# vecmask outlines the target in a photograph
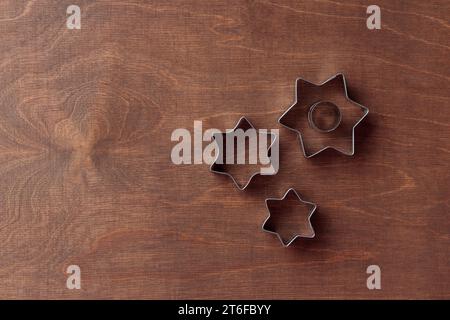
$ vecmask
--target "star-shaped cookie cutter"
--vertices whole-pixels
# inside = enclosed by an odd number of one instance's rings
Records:
[[[298,238],[315,238],[315,232],[312,226],[311,222],[311,218],[317,207],[315,203],[303,200],[294,188],[289,188],[285,193],[282,198],[267,198],[265,201],[267,210],[269,214],[268,216],[262,225],[262,230],[268,233],[275,234],[278,238],[284,247],[288,247]],[[271,218],[271,211],[269,202],[274,201],[283,201],[292,191],[300,202],[306,204],[309,208],[309,213],[307,218],[308,226],[312,233],[307,235],[300,233],[295,234],[289,241],[285,241],[282,237],[278,231],[269,229],[266,225]]]
[[[241,191],[245,190],[256,175],[275,175],[278,171],[278,164],[274,173],[270,174],[264,174],[259,171],[252,174],[245,184],[241,184],[235,179],[233,175],[228,172],[224,171],[217,162],[217,161],[223,152],[217,142],[216,137],[218,135],[226,135],[232,133],[238,129],[245,131],[249,129],[256,129],[246,117],[242,116],[238,121],[236,125],[233,129],[218,133],[213,134],[213,138],[218,146],[218,151],[214,160],[210,167],[210,172],[225,175],[230,177],[237,188]],[[267,154],[270,158],[271,151],[277,141],[277,135],[271,131],[266,134],[271,135],[271,143],[267,150]]]
[[[279,117],[278,122],[279,124],[288,129],[297,133],[299,137],[301,147],[306,158],[312,157],[327,149],[332,149],[349,156],[355,155],[355,127],[366,117],[369,112],[368,108],[350,99],[348,95],[347,86],[345,77],[343,73],[338,73],[320,84],[313,83],[301,78],[297,78],[295,86],[295,102]],[[298,90],[298,84],[302,81],[312,86],[321,87],[331,81],[339,77],[341,77],[343,84],[345,96],[346,100],[359,107],[363,110],[363,114],[357,122],[352,127],[352,143],[351,152],[346,152],[331,145],[327,145],[319,150],[311,154],[308,154],[305,147],[302,135],[300,131],[283,123],[283,118],[299,103]],[[312,120],[312,112],[316,106],[322,103],[330,103],[339,109],[335,103],[325,100],[319,100],[309,106],[308,116],[308,120],[311,127],[323,133],[329,133],[338,127],[342,119],[342,114],[338,114],[339,118],[337,124],[329,130],[319,130]]]

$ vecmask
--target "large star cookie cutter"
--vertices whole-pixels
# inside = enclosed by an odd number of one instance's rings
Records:
[[[339,73],[318,85],[300,78],[296,79],[295,92],[295,102],[279,117],[278,122],[286,128],[297,133],[299,137],[300,143],[305,157],[309,158],[327,149],[333,149],[346,155],[354,155],[355,149],[355,127],[366,117],[369,112],[368,108],[350,99],[348,95],[346,81],[343,73]],[[332,122],[327,124],[321,123],[317,116],[320,112],[332,114],[333,118]],[[338,145],[339,140],[346,140],[345,144]],[[351,144],[348,142],[351,135]],[[347,145],[351,145],[349,149]]]

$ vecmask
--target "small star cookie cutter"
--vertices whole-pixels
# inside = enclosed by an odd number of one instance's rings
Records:
[[[368,108],[350,99],[348,95],[347,86],[345,77],[343,73],[338,73],[320,84],[316,84],[308,81],[302,78],[297,78],[295,86],[295,102],[279,117],[278,122],[279,124],[288,129],[297,133],[299,137],[301,147],[306,158],[310,158],[327,149],[332,149],[349,156],[353,156],[355,152],[355,127],[366,117],[369,112]],[[319,150],[310,154],[306,150],[302,134],[300,131],[293,127],[283,123],[283,119],[292,109],[298,105],[299,100],[298,93],[299,89],[298,86],[299,82],[303,82],[306,84],[317,87],[321,87],[333,80],[340,77],[342,81],[346,100],[359,107],[363,110],[363,114],[357,122],[352,127],[352,133],[351,137],[352,141],[351,146],[351,151],[347,152],[328,144]],[[307,116],[310,127],[319,132],[325,134],[329,134],[339,127],[343,118],[339,107],[334,103],[326,99],[319,99],[309,105],[308,115]],[[313,113],[317,106],[322,104],[328,104],[334,107],[337,111],[337,120],[331,128],[325,129],[320,128],[313,122]]]
[[[219,135],[225,135],[233,132],[241,128],[244,132],[249,129],[253,129],[256,130],[249,120],[243,115],[238,121],[236,125],[233,129],[218,133],[213,134],[213,138],[216,142],[218,146],[218,151],[214,160],[210,167],[210,172],[225,175],[231,178],[236,187],[241,191],[245,190],[249,185],[253,178],[257,175],[275,175],[278,171],[278,164],[276,164],[276,168],[273,173],[262,173],[261,170],[252,174],[248,179],[246,183],[241,184],[235,179],[233,175],[225,170],[223,164],[218,164],[217,162],[221,154],[221,147],[217,141],[216,136]],[[271,152],[275,147],[278,148],[278,137],[276,133],[270,132],[266,134],[271,136],[271,142],[267,150],[267,154],[272,162]],[[278,152],[278,150],[275,151]]]
[[[315,238],[315,232],[312,226],[311,222],[311,218],[313,214],[317,208],[317,204],[307,201],[303,200],[294,188],[289,188],[285,193],[282,198],[268,198],[265,200],[266,204],[266,208],[269,214],[268,216],[262,225],[262,230],[265,232],[276,235],[284,247],[288,247],[298,238]],[[307,205],[309,208],[309,213],[307,219],[309,229],[313,232],[310,234],[296,233],[286,242],[281,235],[276,229],[272,229],[266,226],[271,218],[271,209],[270,202],[275,201],[282,201],[292,192],[300,202]]]

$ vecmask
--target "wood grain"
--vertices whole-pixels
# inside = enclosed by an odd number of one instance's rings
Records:
[[[97,0],[5,0],[0,2],[0,281],[0,298],[159,298],[290,299],[317,298],[450,298],[449,253],[450,62],[450,6],[448,1],[376,1],[382,11],[382,30],[367,30],[366,23],[368,1],[318,0],[191,1]],[[281,139],[281,166],[279,175],[268,177],[257,176],[245,192],[238,191],[228,178],[209,173],[207,165],[175,166],[170,160],[172,130],[179,128],[192,129],[194,120],[202,120],[205,128],[231,129],[242,114],[247,116],[257,128],[280,128]],[[294,133],[279,127],[275,119],[293,103],[295,79],[299,76],[320,83],[341,70],[346,76],[351,98],[370,108],[370,114],[356,130],[356,154],[351,158],[329,150],[311,159],[304,159]],[[312,219],[317,238],[297,241],[292,248],[284,249],[274,236],[261,232],[260,227],[266,216],[265,197],[281,197],[289,187],[295,187],[304,197],[320,206]],[[374,263],[382,268],[382,290],[367,290],[365,268]],[[66,8],[75,2],[82,8],[82,30],[66,29]],[[66,268],[75,263],[82,269],[82,290],[66,290]]]

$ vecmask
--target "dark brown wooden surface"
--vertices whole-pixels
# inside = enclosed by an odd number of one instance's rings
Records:
[[[267,298],[450,298],[449,252],[450,66],[450,9],[448,1],[376,1],[382,11],[382,30],[371,31],[366,28],[366,8],[372,1],[295,0],[227,1],[60,0],[2,0],[0,6],[0,298]],[[256,178],[245,192],[238,191],[228,178],[209,173],[207,165],[175,166],[170,160],[172,130],[181,127],[192,130],[194,120],[203,120],[204,128],[231,129],[242,114],[248,116],[256,128],[279,128],[275,119],[293,103],[295,78],[300,77],[319,83],[340,71],[346,74],[350,97],[370,108],[370,114],[356,130],[356,153],[353,158],[330,151],[310,159],[304,159],[295,134],[281,128],[281,167],[278,176]],[[265,197],[281,197],[289,187],[295,187],[305,198],[320,205],[312,220],[317,236],[312,240],[299,240],[292,248],[283,248],[274,236],[260,231],[261,225],[266,217]],[[82,267],[82,290],[66,290],[66,268],[73,263]],[[66,7],[72,3],[82,7],[82,30],[66,29]],[[374,263],[382,269],[382,290],[367,290],[365,268]]]

